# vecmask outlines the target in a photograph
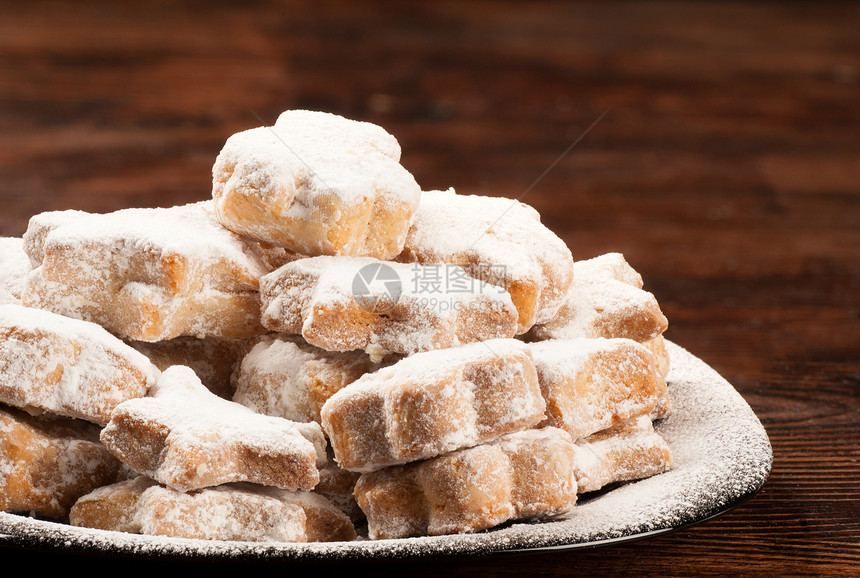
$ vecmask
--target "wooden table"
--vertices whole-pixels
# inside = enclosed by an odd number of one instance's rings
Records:
[[[761,419],[771,437],[775,460],[771,477],[759,494],[719,518],[661,537],[594,550],[366,564],[376,572],[530,575],[572,573],[859,574],[860,555],[860,150],[860,5],[847,3],[512,2],[316,2],[0,2],[0,235],[21,236],[32,213],[69,207],[102,212],[126,207],[180,204],[209,197],[212,161],[229,134],[273,121],[286,108],[320,109],[380,124],[399,138],[404,163],[425,189],[455,187],[458,191],[517,197],[534,206],[580,259],[620,250],[641,273],[671,322],[667,336],[706,361],[733,383]],[[5,559],[35,554],[15,549],[2,552]]]

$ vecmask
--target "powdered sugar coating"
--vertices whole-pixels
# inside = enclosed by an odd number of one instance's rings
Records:
[[[540,214],[530,206],[509,198],[457,194],[452,188],[445,191],[430,191],[424,192],[402,254],[397,259],[404,262],[433,263],[448,263],[462,266],[471,276],[503,287],[511,294],[518,311],[518,334],[526,332],[534,323],[546,323],[555,316],[573,276],[573,257],[564,242],[540,222]]]
[[[406,556],[485,554],[496,552],[592,546],[633,537],[645,532],[661,532],[701,520],[722,511],[755,492],[763,485],[771,470],[772,452],[766,432],[743,398],[721,377],[703,362],[672,343],[667,343],[674,363],[668,380],[676,410],[670,416],[656,424],[656,429],[664,438],[673,452],[674,466],[672,471],[644,480],[628,484],[589,500],[582,500],[567,520],[538,524],[517,524],[485,533],[391,540],[272,546],[147,537],[77,528],[0,513],[0,529],[16,536],[30,544],[77,551],[112,552],[131,557],[137,554],[174,555],[183,557],[210,556],[227,558],[251,556],[287,560],[398,558]]]
[[[548,423],[566,430],[576,439],[598,432],[637,416],[649,413],[666,394],[667,387],[652,353],[643,346],[632,340],[620,338],[550,340],[532,343],[528,346],[534,360],[542,393],[547,402]]]
[[[24,241],[30,257],[38,266],[29,274],[22,301],[26,305],[45,309],[69,316],[96,322],[123,338],[145,341],[167,340],[181,335],[233,337],[250,337],[263,332],[259,322],[258,278],[270,270],[263,249],[220,226],[215,219],[211,201],[167,208],[126,209],[106,214],[94,214],[72,211],[45,213],[32,217]]]
[[[643,280],[641,276],[626,260],[622,253],[610,252],[590,259],[574,261],[574,274],[576,279],[586,282],[596,282],[613,279],[640,289],[643,287]]]
[[[541,396],[533,363],[524,343],[514,339],[497,339],[453,348],[419,353],[360,378],[331,397],[321,409],[322,423],[340,466],[351,471],[367,472],[390,466],[433,457],[446,452],[487,442],[502,435],[534,426],[543,419],[546,404]]]
[[[535,325],[527,335],[528,340],[567,339],[605,337],[609,338],[622,337],[644,342],[663,334],[668,326],[668,322],[653,294],[642,289],[642,278],[619,253],[608,253],[595,258],[574,263],[574,278],[555,317],[541,324]]]
[[[356,535],[350,520],[324,497],[310,492],[295,492],[247,484],[231,484],[185,493],[161,486],[143,476],[134,479],[102,487],[83,497],[71,508],[70,521],[75,525],[110,529],[125,532],[209,540],[264,542],[292,542],[350,540]]]
[[[362,475],[356,484],[356,499],[367,516],[369,538],[376,539],[472,532],[495,526],[512,519],[548,519],[569,513],[577,500],[577,484],[574,473],[574,450],[570,436],[556,427],[512,433],[485,444],[449,453],[413,464],[392,467]]]
[[[10,407],[0,406],[0,511],[27,512],[54,519],[66,519],[70,507],[81,496],[103,485],[119,480],[120,464],[98,441],[98,426],[88,422],[44,414],[37,417]]]
[[[322,256],[294,261],[261,278],[262,322],[265,327],[277,332],[302,335],[309,343],[330,351],[364,350],[377,359],[391,352],[405,355],[489,339],[514,337],[517,313],[509,294],[502,288],[475,280],[458,266],[450,266],[446,271],[467,282],[463,290],[439,295],[425,291],[419,280],[438,273],[437,266],[386,262],[366,257]]]
[[[23,248],[23,239],[15,237],[0,237],[0,304],[20,304],[20,298],[25,286],[26,277],[32,267],[29,259]]]
[[[650,416],[642,415],[619,425],[576,441],[574,448],[574,459],[578,489],[579,493],[595,491],[611,483],[645,478],[669,470],[672,464],[670,451],[664,440],[654,431]]]
[[[233,401],[262,414],[303,422],[313,421],[320,422],[320,410],[324,402],[336,392],[365,374],[377,370],[381,365],[373,363],[363,352],[331,352],[309,345],[299,337],[270,335],[260,338],[241,360],[233,376]]]
[[[322,112],[294,110],[282,113],[274,126],[251,129],[233,135],[227,140],[213,167],[213,196],[219,220],[225,227],[252,238],[284,247],[303,255],[368,255],[381,258],[393,258],[402,248],[405,236],[420,197],[420,189],[411,174],[399,164],[400,148],[395,138],[378,126]]]
[[[0,305],[0,401],[20,407],[30,406],[69,417],[84,419],[102,425],[106,424],[112,411],[120,402],[146,395],[161,373],[147,358],[96,324],[14,304]]]
[[[148,397],[130,401],[119,405],[101,434],[101,440],[112,453],[135,470],[177,490],[186,491],[232,482],[245,481],[288,489],[310,489],[319,482],[318,468],[326,463],[326,441],[317,423],[296,423],[284,419],[258,414],[243,406],[217,397],[204,386],[189,367],[173,366],[165,371]]]

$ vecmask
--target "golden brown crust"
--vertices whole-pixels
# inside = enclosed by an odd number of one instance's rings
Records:
[[[575,442],[575,467],[579,493],[594,491],[613,483],[641,479],[668,471],[673,466],[669,447],[659,434],[655,433],[649,416],[641,416],[579,440]]]
[[[356,485],[356,499],[367,516],[369,537],[376,539],[472,532],[492,527],[508,520],[530,518],[550,518],[568,513],[576,503],[576,482],[573,469],[573,447],[568,433],[554,428],[513,433],[486,444],[460,450],[421,462],[387,468],[362,475]]]
[[[546,323],[555,316],[573,279],[573,257],[564,242],[540,222],[540,215],[531,207],[512,199],[474,195],[459,195],[451,189],[445,191],[429,191],[422,193],[422,199],[398,261],[426,264],[443,263],[460,265],[471,277],[502,287],[509,292],[518,313],[517,334],[523,334],[536,323]]]
[[[259,248],[223,228],[215,221],[210,202],[168,208],[152,209],[128,209],[107,214],[90,214],[77,211],[41,214],[32,218],[25,239],[25,246],[38,266],[29,274],[22,300],[24,304],[95,322],[123,338],[150,342],[170,339],[183,335],[241,338],[254,336],[263,332],[259,322],[258,278],[270,269]]]
[[[69,417],[83,419],[100,424],[106,424],[114,408],[123,401],[144,396],[157,379],[160,372],[147,358],[95,324],[17,305],[0,305],[0,401],[19,407],[35,407]]]
[[[653,294],[642,289],[642,278],[619,253],[608,253],[595,258],[574,263],[574,278],[555,317],[541,324],[535,325],[527,336],[527,340],[536,341],[551,339],[603,338],[628,338],[640,342],[648,341],[664,333],[668,326],[668,322]]]
[[[228,399],[232,396],[231,380],[233,372],[241,357],[248,347],[248,339],[230,339],[211,337],[202,339],[188,336],[182,336],[170,340],[154,342],[128,341],[130,346],[147,356],[158,369],[163,371],[174,365],[184,365],[192,368],[207,388],[220,397]]]
[[[547,424],[565,429],[575,440],[652,411],[660,400],[666,396],[666,383],[658,369],[653,355],[643,346],[629,339],[600,339],[552,340],[529,344],[537,371],[542,393],[547,404]]]
[[[306,492],[293,492],[244,484],[234,484],[185,493],[160,486],[144,477],[101,488],[79,499],[71,510],[70,519],[72,525],[127,532],[197,539],[278,542],[341,541],[355,539],[355,530],[348,517],[321,496]]]
[[[545,406],[531,358],[521,341],[506,339],[417,354],[359,379],[330,398],[323,407],[321,414],[323,427],[327,434],[339,465],[348,470],[363,472],[431,457],[460,448],[485,442],[507,433],[531,427],[543,419]]]
[[[320,411],[325,401],[341,389],[364,375],[394,362],[396,358],[387,358],[383,364],[373,363],[365,352],[330,352],[310,345],[298,336],[270,335],[257,340],[243,357],[232,378],[233,400],[259,413],[302,422],[312,421],[321,422]]]
[[[349,120],[330,114],[307,111],[286,111],[273,126],[251,129],[232,135],[225,144],[213,166],[213,196],[219,220],[227,228],[250,238],[281,246],[303,255],[365,255],[386,259],[394,258],[402,249],[404,240],[420,197],[420,189],[414,179],[399,163],[400,149],[395,138],[376,125]]]
[[[135,470],[175,489],[186,491],[237,481],[244,481],[290,489],[312,489],[319,481],[318,467],[325,463],[325,441],[319,425],[314,423],[300,424],[283,419],[260,415],[242,406],[217,397],[204,387],[188,367],[175,366],[164,372],[152,396],[125,402],[116,408],[109,423],[101,432],[101,440],[111,452]]]
[[[13,408],[0,406],[0,507],[2,511],[17,512],[55,519],[65,519],[73,503],[81,496],[96,488],[116,481],[120,478],[121,464],[99,443],[97,426],[87,422],[45,414],[35,417]]]
[[[464,343],[515,336],[517,312],[507,292],[497,287],[476,282],[465,291],[440,296],[422,293],[416,282],[425,268],[437,273],[437,267],[384,262],[368,258],[332,257],[315,257],[292,262],[261,278],[262,322],[267,329],[277,332],[302,335],[309,343],[330,351],[363,350],[376,357],[390,352],[407,355],[423,351],[452,347]],[[374,287],[375,275],[385,275],[383,286]],[[463,278],[471,279],[461,270]]]

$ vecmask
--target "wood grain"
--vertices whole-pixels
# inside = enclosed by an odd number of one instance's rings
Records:
[[[177,204],[205,198],[210,193],[212,161],[229,134],[271,121],[285,108],[321,109],[381,124],[400,139],[404,163],[424,187],[518,197],[534,206],[580,259],[620,250],[641,273],[671,322],[667,336],[708,362],[734,384],[761,418],[774,444],[773,475],[760,493],[724,516],[662,537],[586,551],[351,565],[381,573],[543,575],[578,573],[857,575],[860,571],[860,208],[860,7],[855,3],[622,2],[347,2],[325,0],[310,2],[0,2],[0,235],[22,235],[31,214],[74,207],[92,211]],[[33,556],[30,552],[7,548],[3,556]]]

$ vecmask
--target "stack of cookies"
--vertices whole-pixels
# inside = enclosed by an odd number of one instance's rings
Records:
[[[34,215],[23,238],[0,243],[0,509],[109,530],[210,539],[261,541],[307,541],[396,538],[480,531],[514,520],[547,520],[575,514],[577,496],[612,484],[657,474],[671,467],[669,449],[651,425],[671,409],[665,380],[669,365],[662,335],[668,324],[653,296],[642,289],[642,277],[617,253],[579,262],[530,206],[512,199],[423,190],[401,163],[397,139],[378,126],[319,112],[287,111],[274,124],[230,136],[214,163],[212,199],[173,208],[128,209],[108,214],[61,211]]]

